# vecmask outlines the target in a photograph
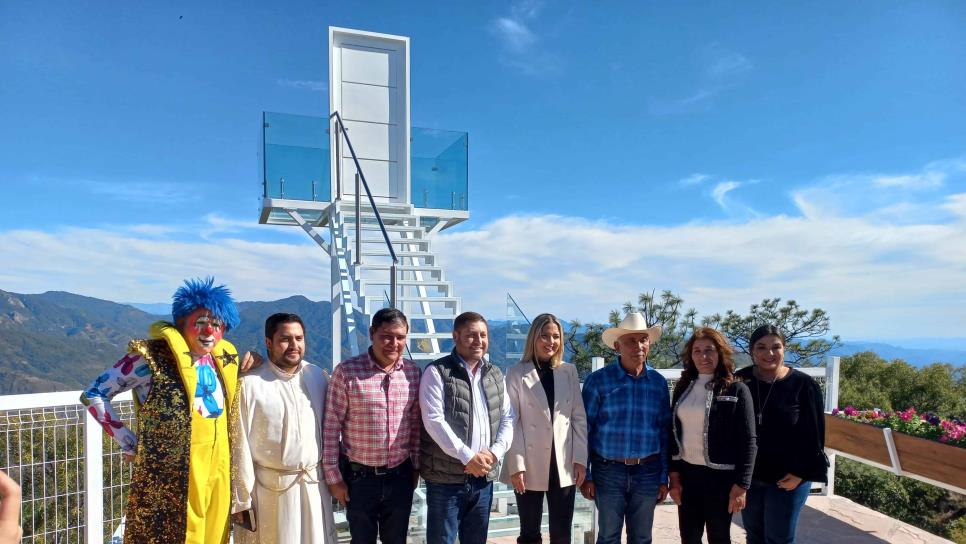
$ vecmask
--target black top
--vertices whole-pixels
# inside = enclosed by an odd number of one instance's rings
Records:
[[[549,362],[536,362],[535,367],[546,395],[551,414],[553,413],[554,401],[554,388],[553,369]]]
[[[706,453],[705,461],[710,469],[728,470],[732,472],[733,483],[746,489],[750,487],[757,449],[756,443],[753,402],[747,386],[739,381],[735,381],[712,397],[711,403],[706,406],[706,416],[707,425],[705,437]],[[675,391],[672,401],[672,438],[669,442],[671,458],[670,471],[680,471],[684,462],[680,457],[680,442],[683,438],[681,424],[677,414],[678,410],[678,402],[685,393],[681,391]],[[686,390],[691,390],[691,394],[708,395],[706,390],[694,390],[695,385],[693,382]]]
[[[754,479],[770,484],[775,483],[789,473],[808,481],[827,482],[827,466],[824,451],[824,421],[823,396],[819,386],[812,378],[800,371],[793,369],[783,378],[772,383],[757,379],[754,375],[754,366],[749,366],[737,371],[735,376],[747,385],[751,393],[756,420],[756,429],[758,448],[753,475]]]

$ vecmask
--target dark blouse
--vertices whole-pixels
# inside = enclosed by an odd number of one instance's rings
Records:
[[[554,388],[553,369],[550,365],[550,363],[536,362],[535,366],[546,395],[548,403],[548,406],[552,415],[554,404]]]
[[[783,378],[772,383],[757,379],[754,375],[753,366],[740,369],[735,375],[749,387],[752,398],[756,421],[756,431],[758,448],[753,475],[754,479],[771,485],[790,473],[808,481],[827,482],[827,467],[824,452],[824,401],[820,387],[812,378],[800,371],[793,369]]]

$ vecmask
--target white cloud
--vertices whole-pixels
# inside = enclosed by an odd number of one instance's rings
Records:
[[[823,307],[833,316],[833,332],[854,335],[905,333],[911,326],[919,334],[955,335],[961,332],[960,306],[966,302],[966,290],[960,281],[966,271],[966,245],[959,242],[966,234],[966,224],[885,226],[853,218],[821,219],[774,217],[734,224],[693,224],[667,227],[647,226],[630,227],[554,216],[511,216],[472,231],[441,235],[436,245],[449,279],[454,280],[465,307],[502,317],[501,294],[508,290],[530,314],[549,310],[565,317],[604,320],[608,311],[644,291],[672,289],[705,314],[733,309],[742,310],[766,297],[794,298],[807,307]],[[450,263],[473,263],[473,266],[456,266]]]
[[[715,97],[721,93],[736,86],[741,82],[742,76],[754,68],[752,62],[742,54],[728,49],[717,43],[710,43],[698,49],[695,53],[697,60],[697,68],[693,75],[695,80],[693,90],[669,98],[652,96],[648,97],[647,103],[649,113],[657,116],[691,113],[705,111],[710,108]]]
[[[65,183],[74,183],[94,194],[119,201],[134,202],[157,201],[164,201],[169,203],[193,201],[198,199],[197,193],[187,190],[190,185],[185,183],[161,181],[117,180],[111,181],[82,179],[78,180],[65,181]]]
[[[327,83],[323,81],[311,80],[301,80],[279,79],[275,82],[281,86],[301,90],[305,90],[320,93],[325,93],[327,90]]]
[[[262,243],[230,238],[212,241],[195,238],[189,241],[151,238],[113,229],[67,228],[54,232],[15,230],[2,232],[2,250],[8,258],[0,274],[0,289],[17,292],[41,292],[49,290],[64,290],[114,301],[167,301],[180,281],[186,277],[210,275],[229,286],[240,300],[266,300],[301,294],[316,300],[328,297],[329,263],[321,250],[310,245],[290,243]]]
[[[893,173],[852,173],[827,176],[812,184],[793,191],[792,198],[803,215],[812,218],[827,216],[855,216],[874,218],[878,221],[899,224],[907,224],[949,218],[948,208],[941,206],[943,196],[941,191],[945,186],[966,181],[966,162],[961,158],[928,163],[918,171]]]
[[[540,44],[541,38],[532,28],[543,8],[543,2],[538,0],[519,0],[511,5],[509,14],[495,19],[489,23],[490,30],[498,39],[502,47],[501,62],[525,74],[534,76],[559,74],[562,70],[563,63],[560,57]]]
[[[962,309],[966,304],[966,192],[934,195],[934,189],[911,191],[904,187],[874,185],[879,176],[829,176],[793,193],[802,216],[747,217],[725,223],[691,223],[667,226],[629,225],[550,215],[505,217],[471,230],[439,233],[433,246],[464,307],[498,319],[504,317],[504,292],[511,292],[528,314],[550,311],[568,319],[605,320],[608,311],[646,291],[672,289],[703,314],[735,309],[741,311],[766,297],[794,298],[806,307],[821,307],[831,313],[833,333],[856,337],[962,336]],[[248,240],[255,225],[210,214],[198,225],[183,225],[181,230],[147,224],[93,228],[65,228],[52,232],[21,230],[0,231],[0,249],[5,263],[0,272],[0,289],[18,292],[65,290],[111,300],[162,301],[186,277],[210,274],[230,286],[241,300],[270,300],[301,293],[315,300],[328,298],[328,258],[305,236],[268,243]],[[922,199],[886,199],[876,208],[867,197],[858,210],[837,206],[838,199],[852,199],[873,192],[921,195]],[[728,205],[736,186],[754,181],[723,181],[716,185],[720,199]],[[897,207],[917,210],[901,222],[889,219]],[[955,169],[946,164],[947,180],[958,179]],[[219,235],[200,235],[207,228]]]
[[[685,187],[701,184],[703,182],[709,180],[712,176],[706,174],[698,173],[693,173],[687,177],[679,180],[678,183],[680,186]]]
[[[712,191],[712,197],[718,205],[724,209],[729,208],[725,200],[728,193],[741,186],[740,182],[734,181],[726,181],[717,183]]]
[[[752,64],[748,58],[736,52],[722,49],[713,45],[710,55],[706,72],[709,77],[713,79],[721,79],[735,76],[748,71],[753,68]]]
[[[536,37],[533,33],[522,21],[507,17],[502,17],[495,20],[494,25],[494,30],[502,39],[506,47],[510,50],[517,53],[525,53],[530,46],[537,42]]]

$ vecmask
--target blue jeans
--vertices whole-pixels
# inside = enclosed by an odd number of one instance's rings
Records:
[[[620,544],[623,525],[627,523],[627,544],[651,544],[652,527],[658,491],[661,466],[658,459],[641,465],[629,466],[617,463],[593,462],[592,474],[595,485],[595,503],[598,510],[598,531],[597,544]]]
[[[427,518],[426,541],[432,544],[452,544],[458,535],[460,544],[485,544],[487,536],[489,517],[491,508],[493,484],[484,477],[467,477],[465,483],[453,484],[446,484],[427,482],[426,487]]]
[[[780,488],[776,485],[753,480],[746,497],[746,506],[741,512],[743,525],[747,535],[747,544],[794,544],[797,525],[799,516],[809,494],[811,482],[803,480],[796,489],[789,491]]]

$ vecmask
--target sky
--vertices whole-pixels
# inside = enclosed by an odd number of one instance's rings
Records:
[[[11,0],[0,4],[0,179],[5,204],[0,219],[0,289],[25,294],[58,289],[123,302],[165,302],[184,277],[213,274],[243,300],[271,300],[296,294],[327,300],[328,259],[300,229],[260,225],[259,132],[262,111],[328,115],[328,26],[340,26],[411,37],[411,124],[469,132],[470,220],[439,234],[433,245],[465,308],[501,319],[508,291],[530,315],[549,310],[566,319],[599,321],[641,292],[672,290],[703,315],[746,308],[768,296],[828,310],[833,334],[862,339],[966,337],[966,31],[966,4],[959,2],[495,2],[111,2]]]

